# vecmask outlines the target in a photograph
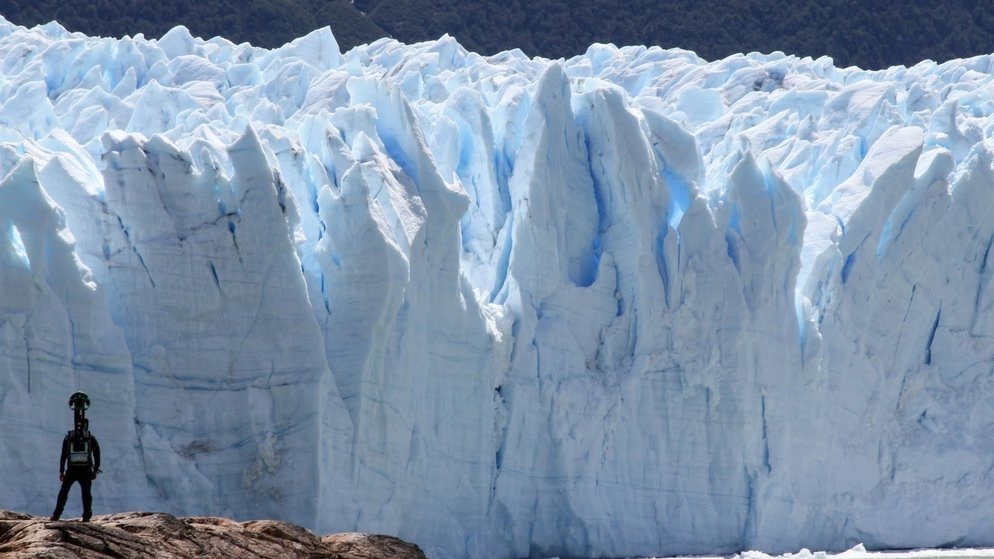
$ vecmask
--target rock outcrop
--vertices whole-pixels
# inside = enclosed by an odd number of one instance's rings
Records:
[[[176,517],[168,514],[135,512],[96,516],[90,522],[66,521],[51,521],[39,517],[0,510],[0,555],[6,559],[20,559],[39,557],[54,559],[95,559],[116,558],[139,559],[231,558],[250,559],[320,559],[426,559],[417,546],[389,536],[353,533],[319,536],[301,527],[280,521],[260,520],[241,522],[215,517]]]

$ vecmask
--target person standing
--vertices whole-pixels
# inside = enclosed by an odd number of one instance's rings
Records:
[[[75,483],[79,483],[82,495],[83,512],[82,521],[88,522],[92,515],[92,500],[91,485],[100,470],[100,448],[96,438],[89,431],[89,423],[85,416],[85,410],[89,404],[89,398],[85,393],[77,392],[70,399],[69,405],[74,408],[75,414],[74,429],[68,432],[63,441],[60,460],[59,478],[62,483],[58,496],[56,507],[50,519],[55,522],[60,518],[65,506],[71,486]]]

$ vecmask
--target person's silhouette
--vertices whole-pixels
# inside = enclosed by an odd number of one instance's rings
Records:
[[[89,432],[88,421],[85,417],[85,410],[89,405],[89,398],[85,393],[77,392],[70,399],[69,403],[75,413],[74,429],[68,432],[63,441],[60,462],[60,472],[59,477],[62,484],[58,495],[56,507],[50,519],[57,522],[63,512],[72,483],[79,482],[82,494],[83,512],[82,521],[89,521],[92,515],[92,505],[91,482],[96,478],[100,465],[100,449],[96,438]]]

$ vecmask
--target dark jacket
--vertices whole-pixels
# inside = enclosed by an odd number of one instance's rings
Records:
[[[68,466],[73,468],[99,470],[100,466],[100,449],[96,437],[89,433],[86,434],[90,439],[92,462],[89,466]],[[71,444],[74,438],[74,431],[69,431],[63,441],[60,460],[60,473],[63,473],[66,469],[69,458]]]

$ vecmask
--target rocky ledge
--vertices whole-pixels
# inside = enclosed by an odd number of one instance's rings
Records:
[[[0,510],[0,557],[11,559],[35,557],[77,559],[135,558],[162,559],[211,558],[392,559],[426,559],[417,546],[389,536],[352,533],[318,536],[303,528],[280,521],[264,520],[240,522],[214,517],[191,517],[179,518],[168,514],[135,512],[96,516],[90,522],[68,521],[51,521],[38,517]]]

